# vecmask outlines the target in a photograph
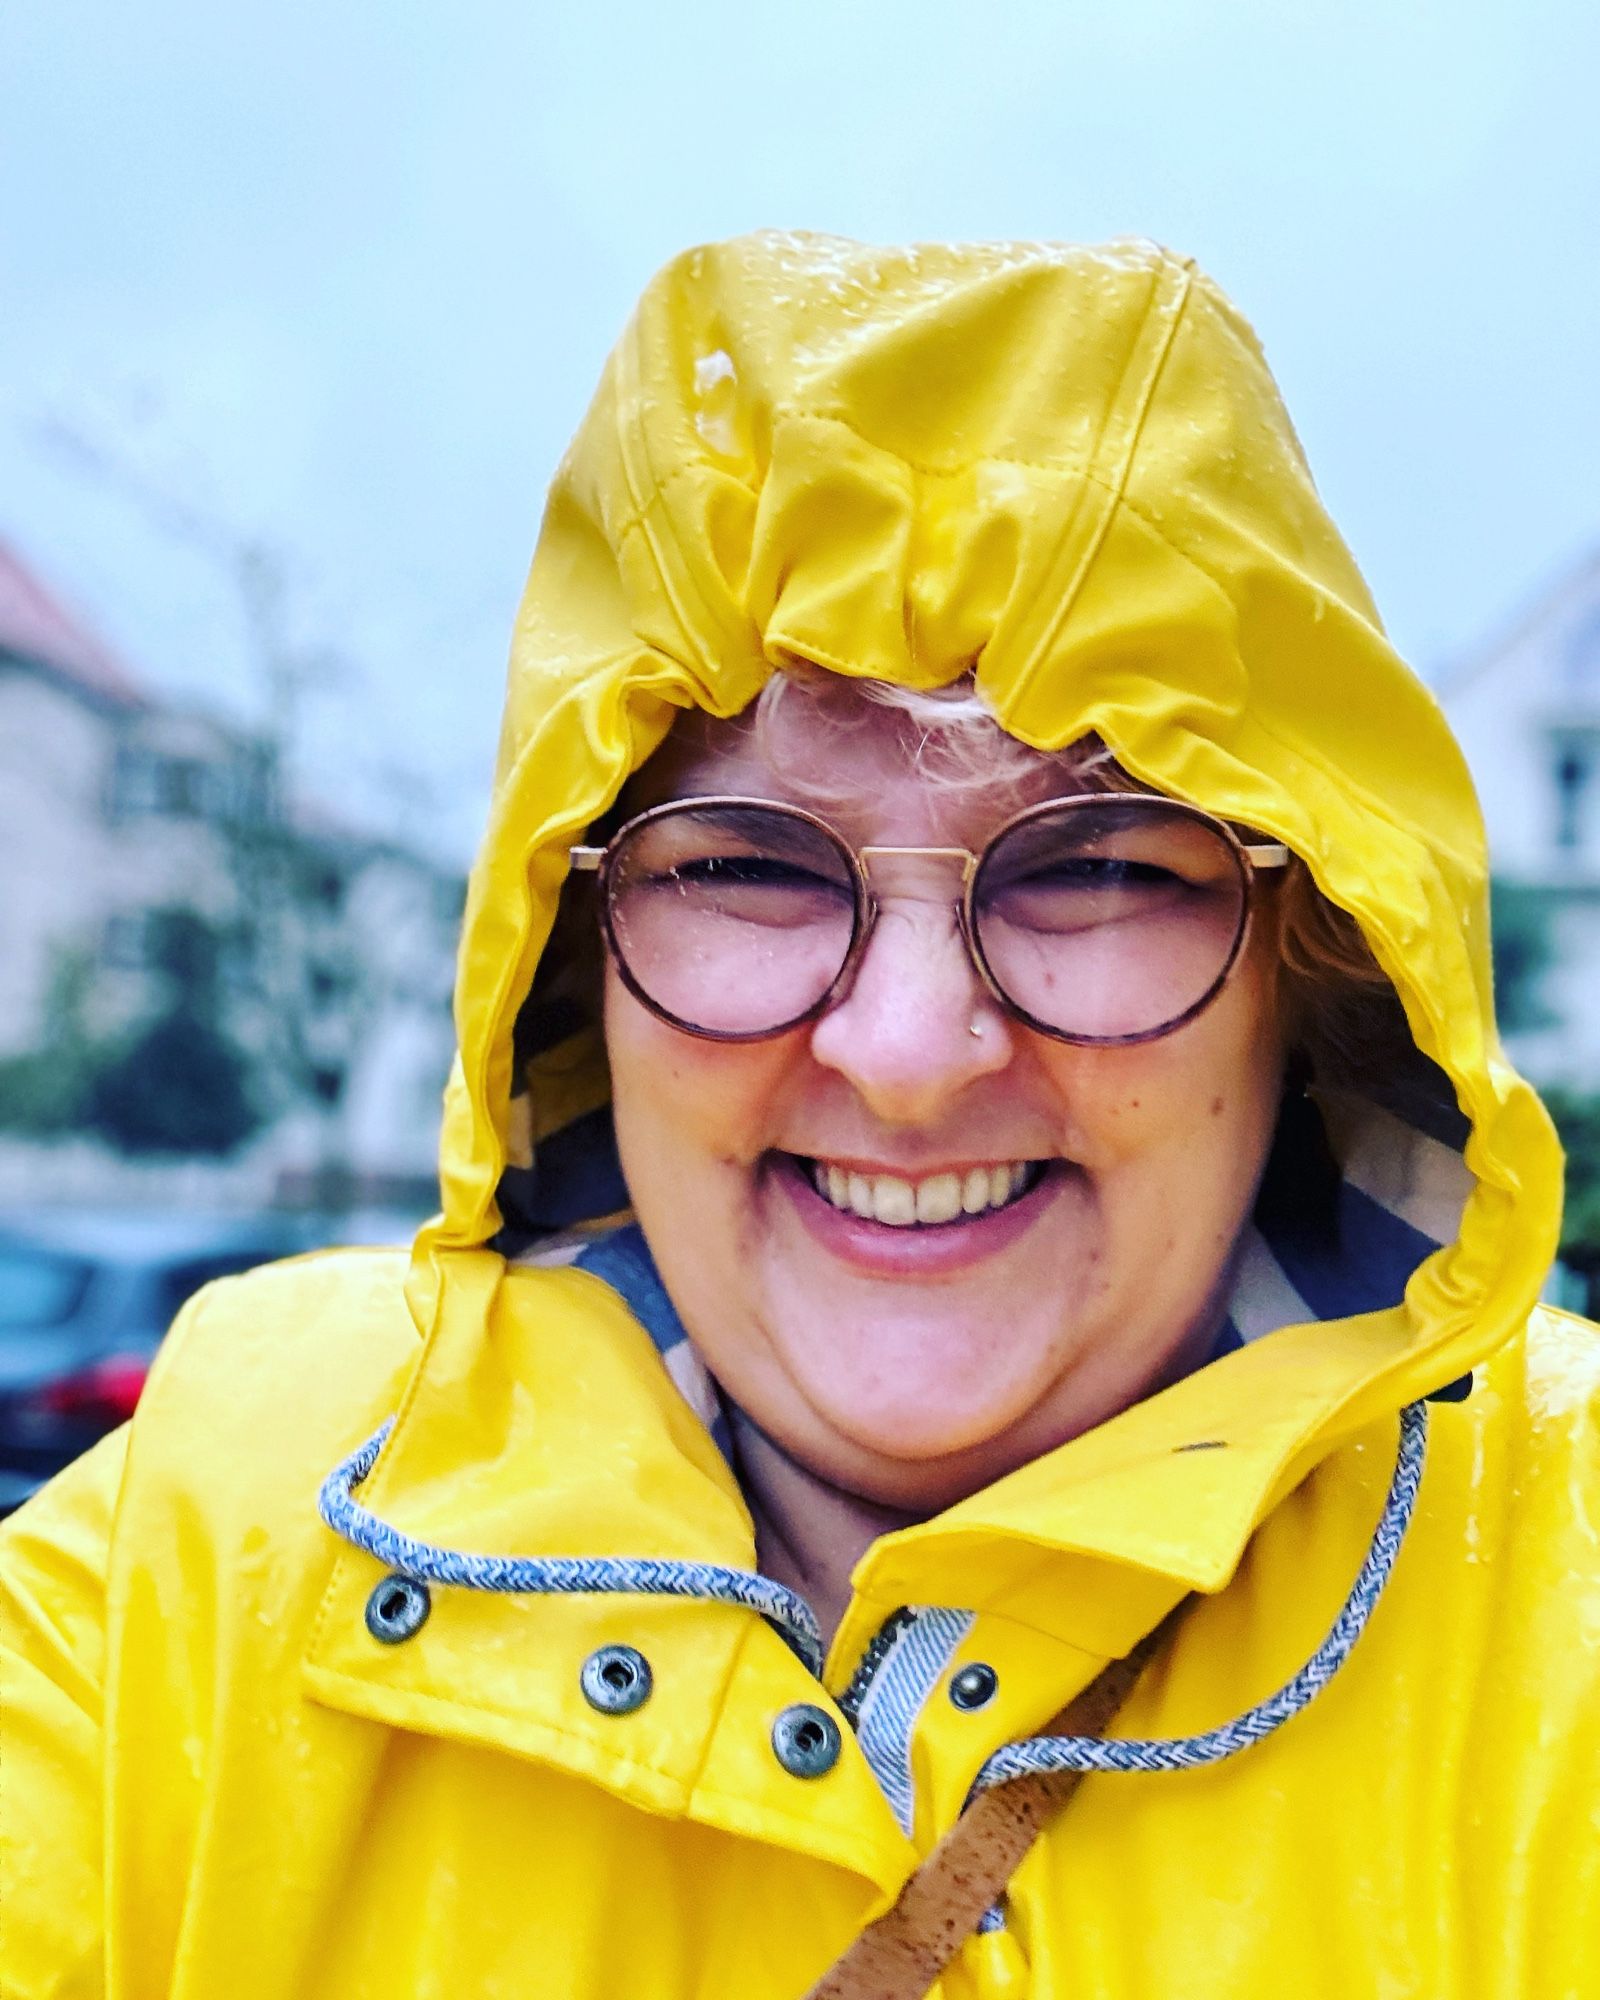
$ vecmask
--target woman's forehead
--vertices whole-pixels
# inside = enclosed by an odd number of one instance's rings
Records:
[[[747,716],[721,719],[690,711],[678,721],[666,742],[628,786],[628,804],[633,811],[682,798],[727,793],[778,800],[820,812],[847,832],[875,832],[886,822],[912,817],[937,824],[952,838],[960,830],[980,832],[1029,804],[1076,794],[1087,788],[1072,758],[1030,750],[994,729],[995,756],[992,774],[968,750],[957,773],[931,747],[929,730],[909,716],[866,699],[820,705],[806,700],[788,704],[761,729]]]

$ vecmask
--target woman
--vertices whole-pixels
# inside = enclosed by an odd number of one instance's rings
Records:
[[[5,1981],[17,1996],[802,1995],[878,1920],[917,1923],[917,1868],[1027,1772],[1100,1769],[982,1891],[939,1976],[942,1994],[1570,1996],[1600,1979],[1600,1635],[1592,1329],[1535,1305],[1556,1237],[1560,1156],[1539,1103],[1503,1060],[1491,1022],[1483,838],[1468,779],[1431,698],[1397,659],[1324,512],[1251,333],[1194,268],[1149,247],[867,250],[835,240],[765,235],[683,257],[650,286],[555,485],[516,636],[494,812],[468,904],[438,1218],[410,1255],[337,1253],[213,1287],[182,1316],[135,1421],[21,1511],[6,1531]],[[829,1991],[888,1991],[857,1958]]]

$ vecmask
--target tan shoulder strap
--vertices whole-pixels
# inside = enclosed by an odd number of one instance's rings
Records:
[[[994,1786],[976,1798],[906,1882],[895,1905],[862,1933],[805,1996],[805,2000],[922,2000],[949,1960],[1000,1896],[1046,1822],[1076,1790],[1083,1773],[1065,1771],[1025,1776]],[[1176,1622],[1175,1611],[1125,1656],[1108,1664],[1040,1733],[1050,1735],[1101,1736],[1110,1725],[1147,1663]]]

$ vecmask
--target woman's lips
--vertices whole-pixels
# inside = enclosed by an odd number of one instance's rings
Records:
[[[836,1208],[817,1191],[806,1164],[792,1154],[778,1152],[767,1156],[771,1183],[792,1206],[810,1236],[839,1260],[869,1275],[897,1278],[936,1277],[963,1270],[1009,1247],[1025,1233],[1059,1195],[1071,1170],[1066,1161],[1049,1162],[1037,1184],[1002,1208],[948,1222],[907,1227],[881,1223]]]

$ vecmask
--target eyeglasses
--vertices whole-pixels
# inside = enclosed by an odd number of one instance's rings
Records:
[[[961,865],[955,921],[983,984],[1001,1006],[1031,1029],[1066,1043],[1097,1045],[1137,1043],[1171,1032],[1198,1014],[1220,992],[1247,942],[1255,874],[1287,865],[1289,850],[1279,844],[1246,844],[1226,823],[1188,804],[1142,793],[1081,794],[1025,809],[1002,826],[979,854],[959,847],[850,846],[826,821],[798,807],[734,796],[694,798],[655,807],[628,820],[604,847],[572,847],[572,868],[598,873],[604,935],[625,987],[659,1018],[688,1033],[712,1040],[750,1041],[782,1034],[819,1016],[846,996],[880,912],[868,870],[887,860]]]

